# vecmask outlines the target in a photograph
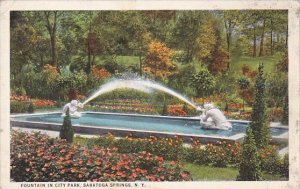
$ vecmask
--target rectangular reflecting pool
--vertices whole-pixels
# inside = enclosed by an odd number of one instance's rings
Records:
[[[84,130],[94,130],[98,128],[98,130],[107,131],[114,133],[113,131],[118,131],[117,133],[128,131],[128,132],[139,133],[147,133],[169,135],[196,136],[207,138],[226,139],[230,139],[234,140],[238,138],[244,137],[247,128],[249,123],[236,121],[232,122],[233,128],[230,130],[214,130],[202,129],[199,124],[200,124],[199,119],[193,118],[161,116],[139,115],[126,114],[108,113],[99,113],[88,112],[82,113],[82,117],[76,119],[72,118],[72,125],[79,130],[84,132]],[[39,125],[39,129],[44,125],[45,129],[50,129],[56,126],[57,131],[63,122],[63,117],[61,117],[61,113],[50,113],[48,114],[34,114],[28,115],[12,116],[11,120],[12,126],[30,126],[30,122],[33,125]],[[271,128],[271,133],[274,138],[279,137],[283,135],[287,135],[288,130],[285,128],[276,127],[278,128]],[[98,132],[98,134],[103,134],[102,132]]]

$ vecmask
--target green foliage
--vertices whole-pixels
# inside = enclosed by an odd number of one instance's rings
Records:
[[[283,110],[283,115],[281,121],[282,124],[288,125],[289,121],[289,105],[288,98],[288,94],[286,91],[286,94],[284,98],[285,98]]]
[[[281,162],[280,171],[281,175],[282,175],[288,178],[289,176],[289,155],[287,154],[285,154],[282,161]]]
[[[250,83],[250,82],[246,77],[242,77],[238,79],[238,84],[240,89],[243,90],[247,89],[249,87]]]
[[[241,91],[242,89],[243,95],[243,111],[244,109],[245,94],[245,90],[249,88],[250,84],[250,82],[246,77],[242,77],[238,79],[238,84]]]
[[[29,106],[28,102],[15,101],[11,101],[10,106],[10,113],[24,113],[28,112],[28,108]]]
[[[27,110],[29,114],[30,113],[33,113],[34,111],[34,107],[32,102],[30,102]]]
[[[213,90],[216,84],[216,81],[214,77],[208,70],[203,68],[202,70],[201,70],[197,73],[193,75],[192,74],[191,81],[191,85],[196,89],[198,97],[205,97],[210,95],[210,94]]]
[[[254,100],[252,108],[252,121],[250,126],[252,130],[255,140],[256,144],[258,148],[261,148],[268,145],[270,140],[270,132],[269,127],[267,121],[266,105],[265,86],[265,80],[263,72],[263,64],[260,64],[258,68],[258,74],[256,79],[255,88],[255,93]]]
[[[275,71],[271,74],[270,74],[266,82],[267,86],[266,87],[266,91],[269,98],[268,99],[268,105],[272,107],[284,107],[285,101],[285,99],[281,97],[285,96],[288,90],[288,77],[286,73],[284,73],[277,71]]]
[[[63,124],[61,128],[59,136],[61,139],[65,139],[68,143],[72,143],[73,141],[74,132],[72,126],[70,114],[69,109],[68,109],[66,113],[66,116],[64,117]]]
[[[275,147],[271,146],[267,146],[264,148],[259,150],[259,156],[261,163],[261,169],[271,174],[276,174],[281,173],[282,161],[279,155],[278,151]]]
[[[149,101],[149,100],[151,96],[147,93],[133,89],[123,88],[119,88],[121,89],[116,89],[112,91],[99,96],[93,101],[99,101],[112,100],[125,99],[130,100],[128,99],[135,100]]]
[[[257,149],[253,133],[251,127],[247,129],[246,137],[242,145],[241,161],[239,165],[239,174],[237,178],[237,180],[246,181],[257,181],[262,180],[262,176],[260,164],[260,160],[258,154],[258,149]]]
[[[198,59],[204,60],[211,59],[212,57],[212,55],[217,43],[218,43],[218,34],[219,34],[217,26],[217,20],[212,17],[208,17],[210,18],[206,18],[200,26],[200,31],[199,36],[197,39],[197,45],[198,51],[197,56],[200,58]]]
[[[165,99],[164,104],[162,110],[161,115],[165,116],[168,115],[168,108],[166,100]]]

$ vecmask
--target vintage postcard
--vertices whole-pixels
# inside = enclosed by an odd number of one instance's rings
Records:
[[[37,1],[5,1],[1,2],[0,56],[1,60],[1,93],[0,133],[1,147],[0,166],[1,170],[0,189],[21,188],[146,188],[287,188],[296,189],[300,187],[299,134],[299,18],[300,12],[299,1],[268,0],[264,1],[129,1]]]

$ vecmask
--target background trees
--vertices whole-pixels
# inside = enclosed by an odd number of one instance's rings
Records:
[[[76,87],[80,94],[88,95],[93,89],[111,77],[116,77],[124,71],[128,71],[159,80],[170,87],[190,96],[197,96],[201,97],[215,93],[221,94],[225,92],[227,96],[244,96],[236,92],[239,86],[231,84],[240,77],[242,65],[247,64],[252,70],[261,59],[271,60],[266,63],[266,71],[270,71],[286,52],[287,38],[287,11],[279,10],[267,11],[263,10],[215,11],[178,11],[170,10],[168,11],[31,11],[11,11],[11,80],[12,92],[37,97],[67,100],[65,93],[69,87]],[[267,77],[266,88],[269,95],[278,97],[277,88],[283,89],[287,84],[287,58],[283,64],[279,64],[275,74],[279,73],[281,79],[277,80],[270,73]],[[57,74],[50,87],[45,72],[45,65],[51,65]],[[268,106],[284,107],[283,99],[269,98]],[[247,91],[245,96],[246,102],[250,102],[252,86],[254,74],[250,74],[251,86]],[[203,70],[209,75],[212,82],[207,81],[197,81]],[[208,82],[211,86],[205,87],[204,93],[200,91],[201,85],[205,86]],[[109,75],[109,77],[97,77],[100,75]],[[196,82],[197,84],[190,85],[191,82]]]

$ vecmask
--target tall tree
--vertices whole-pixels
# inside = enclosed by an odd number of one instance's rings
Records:
[[[63,13],[64,12],[54,11],[43,11],[46,23],[46,27],[49,33],[51,45],[51,52],[52,62],[50,63],[54,66],[57,66],[57,54],[56,37],[57,27],[58,23],[58,19]]]
[[[172,32],[172,47],[181,49],[185,52],[181,61],[185,62],[186,63],[191,62],[196,55],[197,53],[197,37],[198,39],[200,29],[200,25],[203,19],[205,14],[201,12],[197,11],[179,11],[176,14],[175,24],[174,29]],[[209,12],[205,12],[205,13],[210,14]]]
[[[269,144],[270,137],[270,133],[269,126],[267,122],[266,102],[265,87],[265,79],[263,69],[263,64],[260,64],[258,68],[258,73],[255,84],[255,91],[254,102],[252,106],[252,121],[250,125],[252,129],[256,143],[259,149]]]
[[[171,75],[173,70],[175,70],[176,66],[172,60],[171,61],[172,54],[173,56],[173,51],[170,49],[163,43],[157,41],[153,41],[148,45],[148,50],[145,56],[144,63],[144,71],[153,75],[155,80],[160,79],[164,80],[165,79],[166,79]]]
[[[224,22],[225,30],[226,34],[227,50],[229,53],[230,56],[231,45],[232,43],[232,36],[235,31],[234,31],[238,25],[239,21],[240,23],[240,15],[241,15],[240,11],[234,10],[229,10],[231,11],[225,10],[226,11],[222,11]]]
[[[200,60],[204,60],[206,61],[211,59],[212,58],[212,54],[215,48],[219,46],[220,42],[220,32],[217,26],[218,24],[214,17],[210,16],[201,24],[200,28],[200,32],[199,35],[196,40],[197,44],[197,46],[196,48],[198,52],[197,51],[197,55]]]
[[[253,133],[251,128],[247,128],[246,136],[243,142],[242,147],[242,154],[241,161],[239,165],[239,174],[237,178],[237,180],[244,181],[257,181],[262,180],[262,174],[260,165],[260,161],[258,155],[258,149],[257,149]]]

